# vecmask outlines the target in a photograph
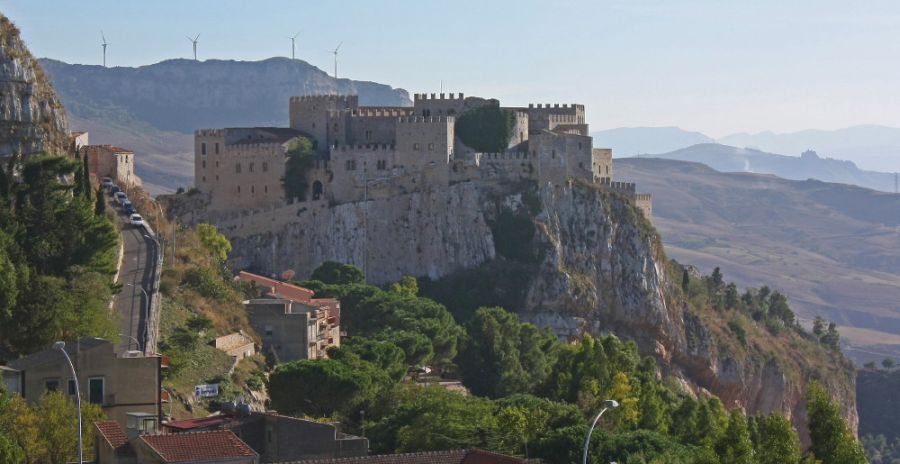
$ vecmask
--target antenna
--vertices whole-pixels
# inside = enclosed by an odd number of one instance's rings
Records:
[[[338,52],[341,46],[342,46],[342,42],[332,51],[328,51],[329,53],[333,53],[334,57],[334,78],[337,79],[337,60]]]
[[[106,67],[106,52],[108,44],[106,41],[105,36],[102,30],[101,31],[102,44],[101,44],[103,52],[103,67]]]
[[[296,59],[295,56],[295,39],[299,36],[300,32],[299,32],[294,35],[295,36],[289,37],[288,37],[291,41],[291,46],[292,50],[291,59]]]
[[[193,49],[193,56],[195,61],[197,61],[197,49],[198,39],[200,34],[196,34],[198,35],[193,39],[186,35],[187,41],[188,39],[191,43],[192,41]]]

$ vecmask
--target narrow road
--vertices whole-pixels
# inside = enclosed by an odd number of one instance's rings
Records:
[[[129,219],[115,200],[107,196],[109,208],[116,212],[117,221],[124,244],[124,255],[117,283],[122,285],[122,291],[114,298],[114,309],[119,318],[120,343],[116,347],[117,354],[129,350],[144,350],[146,341],[147,314],[154,283],[154,266],[156,258],[155,244],[143,227],[132,226]]]

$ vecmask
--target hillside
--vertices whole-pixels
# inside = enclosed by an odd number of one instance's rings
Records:
[[[643,154],[665,153],[698,144],[715,142],[710,137],[698,132],[687,131],[676,127],[623,127],[591,132],[595,147],[613,148],[616,156],[631,156]]]
[[[88,130],[95,139],[111,141],[136,150],[137,172],[151,192],[171,191],[180,186],[189,186],[192,182],[193,130],[200,128],[246,126],[285,125],[288,118],[288,98],[295,95],[339,93],[359,94],[361,105],[410,105],[407,91],[378,83],[332,78],[323,71],[303,61],[284,58],[271,58],[257,62],[214,60],[198,61],[178,59],[135,68],[70,64],[50,59],[39,59],[72,118],[72,130]]]
[[[858,370],[857,390],[860,421],[859,435],[884,435],[889,444],[900,438],[900,403],[897,399],[897,393],[900,389],[900,370],[867,369]]]
[[[850,184],[886,192],[894,192],[894,175],[890,173],[860,170],[853,162],[822,157],[813,152],[807,152],[800,156],[788,156],[712,143],[703,143],[665,153],[643,156],[647,157],[669,159],[701,163],[723,172],[743,172],[771,174],[787,179],[800,180],[814,179],[822,181]]]
[[[808,319],[821,314],[842,324],[841,333],[854,347],[847,352],[859,360],[879,359],[900,349],[900,252],[896,245],[900,240],[900,195],[877,192],[852,186],[814,181],[793,181],[759,174],[718,172],[704,165],[669,160],[632,158],[617,160],[616,176],[635,182],[654,195],[654,223],[661,231],[669,255],[681,261],[697,265],[707,273],[717,266],[741,285],[757,286],[769,283],[789,295],[799,314]]]
[[[836,158],[851,160],[866,169],[890,172],[900,171],[900,128],[872,125],[861,125],[835,130],[806,130],[788,133],[775,133],[770,131],[752,134],[744,133],[735,134],[719,139],[720,143],[742,147],[751,147],[771,152],[782,153],[798,153],[810,149],[825,153]]]

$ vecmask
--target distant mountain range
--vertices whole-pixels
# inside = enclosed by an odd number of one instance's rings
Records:
[[[837,130],[809,130],[780,134],[772,132],[764,132],[753,134],[742,133],[714,139],[698,132],[685,131],[676,127],[649,127],[619,128],[593,132],[595,146],[611,147],[617,156],[666,153],[700,143],[716,143],[743,148],[750,148],[771,153],[798,156],[806,150],[813,150],[826,157],[853,161],[863,169],[884,172],[900,172],[900,128],[872,125],[861,125]]]
[[[192,60],[178,59],[135,68],[76,65],[50,59],[38,60],[50,79],[69,115],[72,130],[89,130],[92,143],[107,143],[124,146],[136,151],[137,171],[152,192],[172,190],[179,186],[189,186],[192,182],[193,130],[200,128],[271,125],[284,126],[288,121],[288,100],[290,96],[329,93],[351,93],[359,95],[361,105],[411,105],[407,91],[378,83],[334,78],[307,62],[285,58],[272,58],[261,61]]]
[[[618,179],[637,182],[639,190],[653,194],[653,222],[660,231],[669,256],[699,266],[706,274],[719,265],[728,278],[743,286],[773,285],[790,296],[792,305],[805,320],[820,314],[843,325],[841,332],[852,345],[847,351],[857,359],[868,360],[900,355],[900,240],[900,195],[875,191],[849,185],[808,180],[802,181],[787,180],[769,175],[719,172],[698,163],[648,158],[630,158],[617,161],[615,174]]]
[[[894,173],[887,173],[861,170],[853,162],[820,157],[815,152],[809,151],[798,157],[774,154],[752,149],[746,149],[712,143],[702,143],[666,153],[639,156],[697,162],[702,163],[716,170],[724,172],[749,172],[776,175],[786,179],[801,180],[814,179],[823,181],[850,184],[887,192],[894,192],[895,178]]]

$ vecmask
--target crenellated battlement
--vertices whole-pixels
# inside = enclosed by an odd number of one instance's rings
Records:
[[[409,124],[420,123],[437,123],[454,122],[455,118],[452,116],[411,116],[407,117],[402,117],[398,118],[398,122],[402,124],[405,123]]]
[[[358,98],[358,96],[353,94],[326,94],[324,95],[315,95],[293,96],[288,100],[292,103],[301,102],[324,102],[348,100]]]
[[[474,156],[477,163],[483,162],[512,161],[529,159],[530,154],[526,151],[518,151],[514,152],[510,151],[511,152],[481,153],[475,153]]]
[[[571,104],[562,104],[558,103],[552,104],[549,103],[545,104],[541,104],[529,103],[528,108],[531,109],[545,109],[543,110],[551,109],[549,110],[558,109],[567,109],[584,110],[584,105],[575,103]]]
[[[462,93],[457,94],[453,93],[449,93],[449,97],[444,93],[437,94],[432,92],[429,99],[429,94],[423,93],[415,93],[414,96],[414,101],[427,100],[464,100],[464,94]]]
[[[634,198],[638,201],[644,201],[648,202],[652,201],[652,195],[648,193],[637,193]]]
[[[200,137],[225,137],[225,129],[197,129],[194,133],[195,136]]]
[[[391,151],[395,148],[394,144],[359,144],[357,145],[340,145],[331,149],[331,153],[352,151],[354,152],[369,151],[376,152]]]
[[[259,143],[252,143],[228,145],[225,148],[225,154],[236,156],[263,155],[283,155],[285,150],[283,145],[278,143],[269,143],[261,142]]]
[[[350,117],[353,118],[378,117],[401,117],[410,116],[414,113],[414,108],[390,108],[368,107],[362,107],[350,111]]]
[[[604,187],[613,191],[632,194],[636,194],[636,184],[634,183],[612,181],[610,178],[600,178],[599,184]]]

